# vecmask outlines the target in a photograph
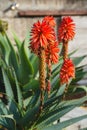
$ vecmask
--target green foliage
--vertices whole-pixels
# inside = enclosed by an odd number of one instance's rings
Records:
[[[10,130],[13,130],[11,129],[15,130],[15,121],[13,117],[13,113],[12,115],[10,112],[5,105],[6,104],[2,104],[4,103],[0,100],[0,124]]]
[[[73,124],[74,123],[78,122],[80,120],[87,118],[87,115],[83,115],[85,116],[75,117],[77,118],[70,119],[61,123],[59,123],[55,125],[50,126],[46,128],[41,129],[44,130],[54,130],[52,129],[59,130],[57,129],[62,130],[64,130],[62,129],[68,126]]]
[[[60,118],[64,116],[67,113],[76,107],[81,105],[87,100],[87,96],[85,96],[79,99],[67,100],[63,101],[62,98],[64,93],[65,87],[65,85],[61,86],[60,87],[59,78],[59,73],[63,60],[61,56],[57,65],[54,65],[52,70],[51,85],[52,87],[50,97],[48,97],[46,91],[44,100],[43,109],[42,113],[39,113],[40,109],[40,91],[39,86],[38,65],[38,59],[35,55],[30,52],[28,48],[29,40],[29,34],[28,32],[26,38],[22,43],[20,40],[17,35],[13,33],[14,40],[16,45],[16,49],[13,45],[13,44],[5,33],[4,37],[1,33],[0,35],[0,76],[1,74],[0,80],[1,86],[4,90],[3,92],[0,87],[0,92],[3,96],[7,102],[8,103],[3,102],[3,97],[0,101],[0,125],[1,125],[9,130],[53,130],[53,129],[57,130],[61,130],[66,127],[82,119],[87,118],[87,115],[79,117],[69,120],[62,122],[60,122],[54,125],[54,121],[60,120]],[[73,58],[74,63],[76,67],[76,77],[75,79],[70,81],[70,85],[68,95],[72,93],[72,96],[77,93],[78,95],[78,89],[80,89],[80,91],[87,91],[86,86],[82,86],[75,88],[75,86],[78,86],[77,83],[86,76],[87,76],[87,72],[85,71],[84,73],[83,67],[85,66],[78,66],[81,61],[86,57],[84,56],[82,57]],[[73,55],[73,51],[69,56]]]

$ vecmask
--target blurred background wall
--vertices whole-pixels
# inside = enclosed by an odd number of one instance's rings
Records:
[[[87,10],[87,0],[14,0],[16,1],[10,0],[0,0],[0,19],[2,19],[8,21],[9,25],[8,32],[9,35],[12,39],[12,35],[11,31],[14,30],[18,35],[21,40],[23,40],[25,36],[27,28],[28,29],[29,27],[29,31],[33,23],[39,19],[43,18],[41,17],[20,17],[18,16],[18,12],[21,10],[39,10],[54,10],[52,11],[59,10],[77,10]],[[72,50],[78,49],[78,50],[75,54],[75,56],[81,56],[86,54],[87,56],[87,17],[86,15],[82,16],[78,16],[80,15],[76,16],[72,16],[76,24],[76,34],[75,38],[69,45],[69,51],[74,51]],[[17,9],[13,11],[11,10],[7,11],[5,10],[7,9],[15,2],[17,2],[19,5],[18,9]],[[55,17],[55,18],[57,22],[60,21],[61,18],[59,17]],[[85,59],[82,63],[82,64],[87,63],[87,59]],[[5,13],[2,11],[6,11],[6,12]]]

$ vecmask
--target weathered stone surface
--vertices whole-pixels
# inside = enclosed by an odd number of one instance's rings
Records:
[[[83,9],[86,8],[87,10],[87,0],[17,0],[19,1],[15,0],[16,1],[20,4],[19,10],[20,9],[52,9],[50,10],[55,9],[81,9],[79,8]],[[0,10],[2,10],[9,6],[13,1],[14,0],[0,0]]]

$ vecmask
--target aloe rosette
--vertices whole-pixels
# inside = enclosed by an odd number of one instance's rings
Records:
[[[62,20],[58,30],[58,42],[56,37],[55,30],[56,22],[52,16],[46,16],[43,20],[38,22],[34,23],[30,33],[28,32],[23,42],[21,42],[17,35],[13,33],[14,40],[16,45],[16,49],[4,30],[4,35],[0,33],[0,79],[1,86],[0,89],[0,124],[3,130],[5,128],[8,130],[52,130],[56,129],[57,130],[61,130],[66,127],[73,124],[82,119],[87,118],[87,115],[82,116],[61,122],[60,121],[61,117],[62,117],[67,113],[76,107],[82,105],[87,100],[87,96],[82,97],[78,99],[72,99],[71,101],[68,97],[70,93],[71,96],[80,92],[78,91],[83,92],[83,89],[87,86],[80,86],[81,90],[77,91],[76,87],[79,80],[80,80],[85,76],[87,76],[87,72],[83,70],[83,66],[78,66],[79,64],[86,56],[75,58],[70,58],[74,52],[68,54],[68,45],[69,41],[73,39],[75,34],[75,24],[71,17],[64,17]],[[55,121],[58,121],[58,123],[54,124]],[[62,53],[60,47],[62,45]],[[61,53],[63,55],[60,55],[60,51]]]

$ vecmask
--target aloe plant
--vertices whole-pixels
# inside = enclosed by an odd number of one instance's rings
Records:
[[[87,118],[87,115],[82,116],[65,121],[54,124],[54,122],[58,120],[62,117],[67,113],[76,107],[79,106],[83,105],[84,102],[87,101],[87,96],[82,97],[78,99],[74,99],[72,100],[68,99],[63,100],[63,96],[65,91],[66,85],[67,84],[60,84],[59,78],[59,74],[61,67],[63,63],[63,56],[60,56],[59,61],[57,64],[52,66],[51,85],[51,89],[49,97],[47,91],[44,91],[44,94],[42,93],[44,97],[44,101],[42,102],[43,104],[41,104],[41,92],[39,74],[39,60],[37,56],[38,55],[33,54],[28,47],[29,45],[30,33],[29,35],[29,31],[23,42],[21,42],[17,35],[13,33],[14,42],[15,40],[16,50],[12,42],[9,38],[5,31],[4,36],[1,32],[0,35],[0,67],[1,71],[0,73],[1,75],[0,80],[2,87],[2,91],[0,87],[0,91],[1,96],[0,103],[0,125],[4,128],[11,130],[51,130],[55,129],[57,130],[61,130],[66,127],[73,124],[82,119]],[[72,58],[75,65],[76,71],[76,78],[72,80],[69,81],[69,86],[68,90],[67,95],[71,94],[73,96],[74,94],[78,94],[78,91],[75,91],[75,87],[77,86],[77,82],[81,80],[85,76],[87,76],[87,72],[83,72],[83,66],[78,67],[79,63],[87,56],[83,56],[83,57]],[[72,56],[74,52],[73,52],[68,55]],[[5,101],[4,102],[3,97],[5,97]],[[41,105],[42,105],[42,109],[40,109]],[[84,87],[82,87],[83,89],[84,91]]]

